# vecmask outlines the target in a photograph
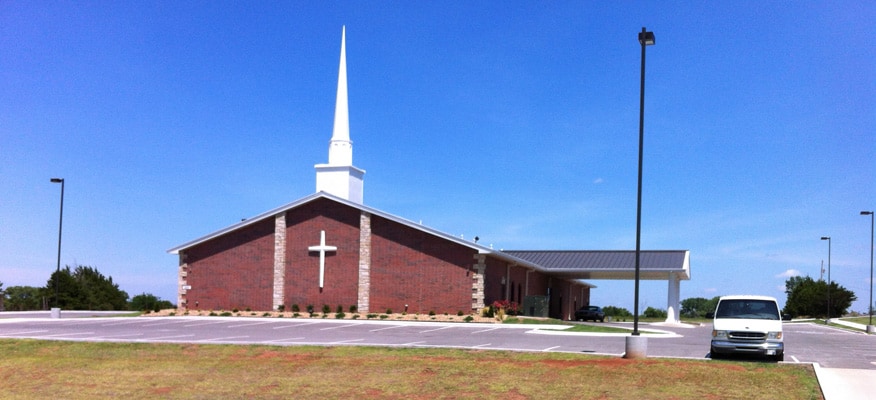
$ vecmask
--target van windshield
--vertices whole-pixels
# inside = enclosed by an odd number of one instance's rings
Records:
[[[715,315],[716,318],[758,319],[773,320],[780,320],[779,312],[776,303],[772,301],[765,300],[737,299],[721,300]]]

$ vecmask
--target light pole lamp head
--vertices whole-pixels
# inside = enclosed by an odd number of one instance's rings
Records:
[[[641,32],[638,35],[638,41],[642,46],[653,45],[655,44],[655,36],[653,32],[647,31],[645,27],[643,27]]]
[[[874,213],[874,211],[862,211],[861,210],[860,215],[873,215]]]
[[[53,183],[60,183],[64,182],[64,179],[62,178],[52,178],[49,180]]]
[[[828,240],[832,239],[828,236],[824,236],[820,238],[822,239],[820,240]]]

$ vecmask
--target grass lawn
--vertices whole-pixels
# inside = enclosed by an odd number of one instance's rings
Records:
[[[813,370],[810,366],[749,362],[661,359],[632,360],[578,354],[365,347],[300,347],[169,344],[137,344],[15,340],[0,340],[0,398],[59,398],[68,399],[129,398],[240,399],[244,398],[469,399],[564,399],[571,398],[658,399],[750,398],[765,399],[820,399],[821,395]]]

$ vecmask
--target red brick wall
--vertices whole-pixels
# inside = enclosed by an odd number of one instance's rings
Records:
[[[471,310],[472,296],[472,272],[471,267],[475,262],[474,256],[477,251],[377,216],[372,216],[371,281],[370,305],[371,312],[384,312],[388,309],[398,312],[404,311],[404,304],[408,304],[408,313],[427,313],[432,310],[438,313],[454,313],[461,311],[467,313]]]
[[[358,302],[359,224],[360,210],[326,199],[318,199],[312,202],[288,211],[286,217],[286,244],[285,297],[284,304],[288,308],[296,303],[302,311],[309,305],[313,305],[316,312],[321,312],[323,305],[329,305],[333,314],[339,304],[345,312]],[[326,245],[338,247],[337,252],[327,252],[325,258],[324,287],[319,289],[319,252],[309,252],[308,247],[320,244],[320,230],[326,231]]]
[[[210,310],[230,310],[236,308],[240,309],[267,310],[271,308],[273,278],[274,218],[269,218],[185,250],[188,269],[187,284],[191,286],[186,295],[187,307],[191,309]]]

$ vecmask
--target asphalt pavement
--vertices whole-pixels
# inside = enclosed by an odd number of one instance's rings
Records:
[[[624,355],[626,334],[601,334],[565,332],[556,325],[514,325],[449,322],[313,319],[307,318],[197,317],[178,316],[170,317],[108,318],[106,312],[61,311],[61,318],[51,318],[51,312],[0,312],[0,338],[25,338],[51,340],[110,342],[200,343],[288,345],[431,347],[598,354],[618,357]],[[826,399],[866,399],[876,392],[876,336],[807,323],[785,324],[786,363],[812,364]],[[710,323],[699,326],[679,324],[640,324],[644,335],[648,337],[647,352],[649,357],[707,359],[711,328]],[[612,325],[629,326],[622,323]]]

